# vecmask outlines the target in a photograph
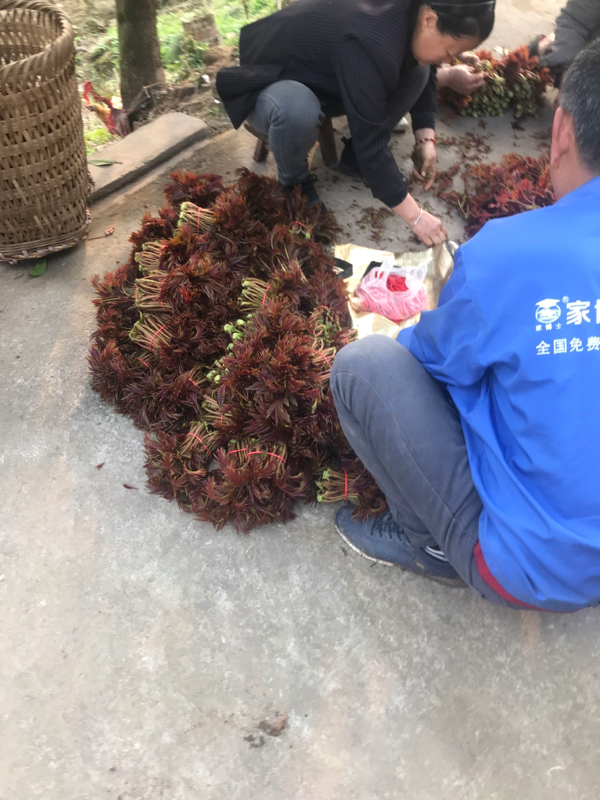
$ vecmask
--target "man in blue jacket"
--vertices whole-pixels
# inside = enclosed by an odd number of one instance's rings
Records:
[[[357,524],[347,506],[336,514],[336,528],[349,545],[371,560],[399,566],[452,586],[466,582],[485,598],[502,605],[562,612],[600,604],[600,42],[582,51],[566,74],[554,123],[551,162],[552,179],[558,200],[554,206],[487,223],[483,230],[457,252],[454,272],[442,293],[438,309],[423,313],[419,324],[400,333],[398,342],[374,335],[344,348],[335,360],[330,384],[345,434],[387,497],[390,510],[376,519]]]

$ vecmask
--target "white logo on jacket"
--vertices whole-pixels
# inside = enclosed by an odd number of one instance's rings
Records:
[[[561,315],[562,311],[558,304],[560,299],[546,299],[538,302],[535,314],[536,319],[539,323],[546,324],[555,322]]]

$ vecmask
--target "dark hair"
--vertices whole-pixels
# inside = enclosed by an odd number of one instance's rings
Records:
[[[585,167],[595,174],[600,174],[600,41],[596,40],[579,53],[565,74],[562,85],[559,106],[572,117],[577,149],[581,160]]]
[[[450,35],[456,39],[465,38],[473,38],[481,42],[489,36],[493,28],[495,16],[495,0],[475,0],[471,2],[464,0],[440,2],[433,0],[423,0],[422,5],[427,5],[438,14],[437,28],[442,35]]]

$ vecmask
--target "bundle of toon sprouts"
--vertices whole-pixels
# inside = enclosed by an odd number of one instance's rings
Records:
[[[326,250],[335,230],[333,217],[310,209],[299,193],[286,199],[275,182],[242,169],[238,182],[226,187],[218,176],[175,173],[165,191],[168,202],[156,218],[145,216],[141,230],[131,236],[133,250],[127,264],[94,280],[98,327],[92,338],[89,358],[93,389],[145,431],[146,463],[149,488],[219,528],[231,520],[241,532],[271,521],[291,519],[294,500],[354,500],[359,518],[382,512],[386,501],[343,437],[329,390],[329,372],[337,351],[356,337],[350,325],[345,286],[335,273],[333,260]]]
[[[510,107],[516,119],[535,115],[544,102],[544,95],[547,87],[553,85],[549,70],[541,66],[537,57],[530,57],[527,46],[523,46],[511,52],[506,51],[497,59],[490,51],[482,50],[477,52],[480,62],[474,69],[485,74],[485,81],[482,87],[470,95],[465,96],[448,87],[440,90],[440,100],[463,114],[467,114],[475,117],[494,116],[502,116]]]

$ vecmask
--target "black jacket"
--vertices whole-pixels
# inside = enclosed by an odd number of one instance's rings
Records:
[[[267,86],[279,80],[296,80],[306,85],[318,96],[326,113],[346,113],[359,165],[375,196],[391,208],[401,202],[407,195],[407,181],[398,168],[389,147],[387,103],[389,97],[416,63],[410,49],[420,0],[298,0],[281,11],[244,27],[240,37],[240,67],[220,70],[217,77],[217,89],[234,126],[239,127],[253,108],[258,94]],[[431,79],[411,113],[414,130],[435,126],[436,96],[436,77],[433,69]]]

